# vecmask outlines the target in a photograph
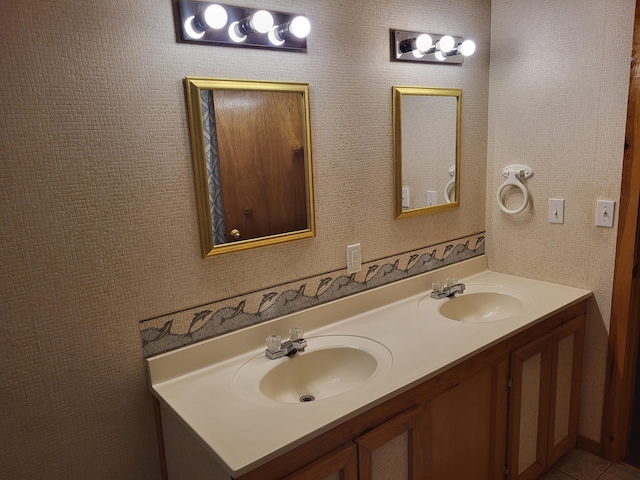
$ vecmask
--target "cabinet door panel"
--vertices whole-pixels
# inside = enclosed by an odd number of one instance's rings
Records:
[[[409,455],[410,442],[409,431],[405,431],[385,444],[379,447],[371,452],[371,470],[373,479],[398,480],[405,480],[410,478]]]
[[[550,423],[548,455],[547,461],[550,466],[575,446],[577,439],[581,377],[584,345],[584,330],[585,316],[577,317],[553,331],[553,352],[550,412]]]
[[[422,432],[423,428],[421,409],[416,407],[404,412],[355,440],[358,445],[359,480],[411,480],[424,478],[421,473],[423,469],[420,452],[423,438]]]
[[[534,479],[545,471],[547,462],[548,429],[549,419],[549,399],[551,384],[552,336],[547,334],[515,351],[511,355],[511,370],[512,384],[509,400],[509,419],[508,462],[510,471],[509,478],[521,480]]]
[[[349,443],[341,447],[288,476],[284,480],[358,480],[357,463],[357,449],[355,443]]]
[[[506,441],[507,400],[506,381],[509,360],[505,357],[503,361],[482,370],[431,401],[426,408],[427,418],[427,439],[425,447],[427,478],[434,480],[443,480],[458,479],[473,480],[502,479]]]

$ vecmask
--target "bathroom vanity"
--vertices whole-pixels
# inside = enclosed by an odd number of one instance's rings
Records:
[[[407,478],[534,479],[576,444],[584,331],[588,291],[490,272],[483,256],[174,351],[148,359],[151,387],[160,407],[164,448],[168,478],[211,479],[382,479]],[[308,348],[289,357],[270,360],[264,356],[264,338],[274,333],[286,338],[288,329],[296,324],[304,329]],[[439,300],[429,297],[432,282],[454,276],[466,285],[465,293]],[[305,393],[316,398],[305,402]]]

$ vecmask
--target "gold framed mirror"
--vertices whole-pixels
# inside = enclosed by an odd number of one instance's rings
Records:
[[[308,83],[265,82],[187,77],[185,81],[190,124],[203,257],[315,236]]]
[[[392,90],[393,114],[395,209],[396,218],[403,218],[426,214],[442,212],[459,208],[460,188],[460,158],[462,90],[453,88],[433,88],[394,86]]]

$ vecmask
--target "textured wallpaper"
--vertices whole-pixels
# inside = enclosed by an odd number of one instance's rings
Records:
[[[139,331],[139,321],[345,268],[345,245],[360,242],[364,263],[487,231],[486,248],[491,268],[590,289],[596,294],[589,310],[581,433],[598,439],[616,230],[593,227],[596,199],[618,200],[633,12],[633,1],[420,0],[393,1],[371,0],[247,0],[238,4],[307,14],[313,25],[306,54],[180,44],[176,43],[172,0],[61,0],[4,2],[0,23],[2,89],[0,93],[0,219],[0,263],[4,280],[0,301],[6,312],[0,336],[0,431],[13,433],[0,437],[0,478],[85,478],[152,479],[160,477],[152,410]],[[200,252],[195,191],[183,82],[187,76],[309,82],[317,228],[316,238],[202,260]],[[463,92],[461,196],[459,211],[394,221],[391,104],[392,85],[462,88]],[[450,32],[474,39],[479,49],[463,66],[396,63],[389,62],[389,29]],[[532,194],[531,209],[520,217],[504,217],[493,200],[503,166],[512,163],[529,163],[536,172],[527,184]],[[546,220],[547,198],[566,199],[565,225],[549,225]]]
[[[0,437],[0,478],[85,478],[152,479],[160,476],[154,426],[139,330],[142,320],[345,268],[345,245],[361,242],[363,263],[484,232],[489,64],[490,0],[409,1],[247,0],[239,4],[307,14],[313,25],[306,54],[180,44],[176,42],[172,0],[125,0],[114,2],[91,0],[23,0],[4,3],[0,23],[2,89],[0,93],[0,213],[2,218],[0,260],[4,281],[0,299],[6,313],[0,337],[0,431],[13,433]],[[204,260],[200,253],[195,190],[183,81],[185,76],[309,82],[317,228],[318,237]],[[394,217],[391,100],[392,85],[463,88],[461,208],[453,212],[396,221]],[[389,62],[389,29],[449,32],[475,39],[479,49],[463,66],[395,63]]]
[[[487,250],[489,265],[492,270],[560,283],[594,291],[595,296],[588,308],[585,361],[580,424],[580,434],[599,442],[605,377],[606,357],[617,228],[595,227],[596,200],[619,200],[635,1],[602,2],[597,0],[540,1],[514,0],[493,0],[492,4],[491,63],[487,180]],[[494,195],[504,179],[500,172],[503,167],[515,163],[525,164],[533,168],[535,175],[526,181],[531,200],[529,208],[519,216],[508,216],[499,211]],[[564,224],[548,224],[548,202],[550,198],[565,198]],[[523,201],[520,193],[506,195],[507,208],[515,209]]]

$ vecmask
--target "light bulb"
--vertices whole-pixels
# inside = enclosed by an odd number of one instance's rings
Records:
[[[273,26],[269,31],[268,35],[268,39],[271,44],[275,46],[279,46],[283,44],[284,44],[284,39],[281,39],[278,33],[279,27],[277,26]]]
[[[415,41],[415,45],[416,49],[422,53],[428,51],[432,46],[432,41],[431,37],[427,34],[422,34],[417,37]],[[415,56],[415,49],[414,54]]]
[[[309,35],[311,27],[309,20],[303,16],[296,16],[290,23],[289,30],[295,37],[300,38],[305,38]]]
[[[446,56],[442,51],[436,51],[435,56],[436,59],[440,61],[442,61],[446,60],[447,57]]]
[[[424,53],[423,53],[418,49],[414,49],[416,50],[412,50],[412,55],[416,58],[420,58],[424,57]]]
[[[311,28],[309,20],[303,16],[298,16],[285,24],[272,27],[269,31],[268,37],[270,42],[274,45],[278,46],[283,44],[285,40],[295,36],[296,37],[302,39],[306,37],[310,32],[310,28]]]
[[[445,35],[437,42],[436,47],[443,52],[448,52],[454,48],[455,46],[455,41],[452,36],[446,35]]]
[[[249,23],[252,29],[260,33],[267,33],[272,28],[274,21],[272,15],[268,11],[264,10],[259,10],[253,14]]]
[[[194,27],[193,23],[195,16],[190,16],[185,20],[184,25],[184,30],[187,36],[193,39],[199,39],[204,36],[204,32],[197,31]]]
[[[235,22],[231,23],[228,29],[228,34],[229,36],[234,42],[239,43],[244,41],[247,37],[247,36],[241,33],[239,29],[239,22],[235,21]]]
[[[228,17],[226,10],[221,6],[217,4],[213,4],[206,8],[204,12],[203,19],[207,26],[214,29],[220,29],[224,27],[227,23]]]
[[[471,40],[465,40],[457,47],[457,51],[464,56],[468,56],[472,55],[475,51],[476,47],[475,43]]]

